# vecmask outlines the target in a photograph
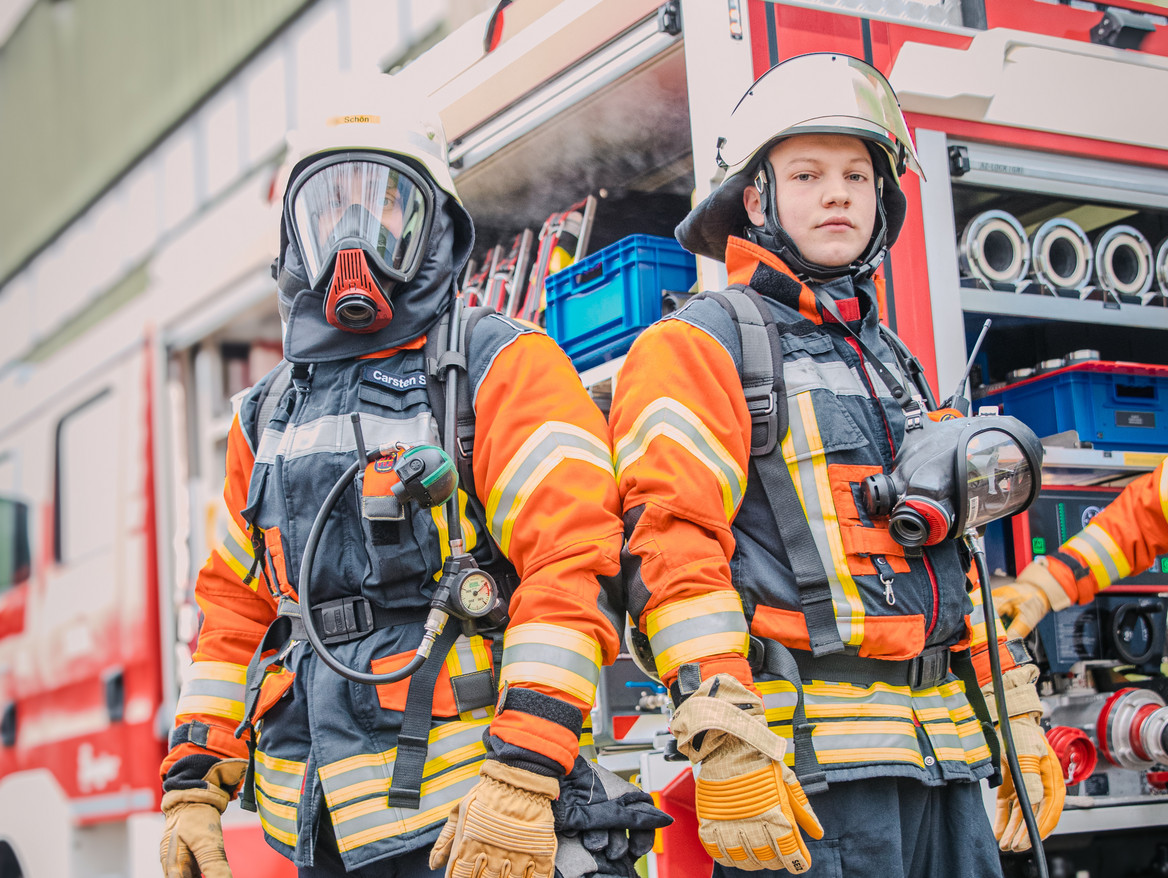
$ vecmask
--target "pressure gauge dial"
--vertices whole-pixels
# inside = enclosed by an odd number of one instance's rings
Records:
[[[486,615],[493,609],[496,602],[496,586],[490,575],[479,569],[471,569],[463,572],[452,590],[452,595],[459,611],[467,618],[480,618]]]

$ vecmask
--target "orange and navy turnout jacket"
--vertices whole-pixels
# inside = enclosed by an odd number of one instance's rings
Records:
[[[796,583],[778,524],[750,461],[751,420],[740,379],[741,340],[731,318],[714,299],[700,298],[646,330],[634,344],[617,378],[609,424],[628,537],[628,609],[636,625],[648,636],[662,680],[672,682],[681,664],[700,663],[703,677],[727,672],[762,693],[771,727],[790,739],[795,686],[781,679],[754,678],[747,657],[749,636],[780,642],[794,651],[810,649]],[[912,558],[889,535],[887,519],[870,519],[859,496],[864,477],[890,470],[904,436],[904,413],[841,327],[827,324],[812,293],[773,254],[750,242],[731,237],[726,256],[730,284],[747,284],[766,299],[780,332],[789,430],[775,450],[792,477],[829,580],[835,623],[847,654],[879,660],[911,660],[928,647],[964,649],[976,641],[984,653],[985,627],[967,592],[969,559],[956,541],[945,541]],[[940,684],[916,690],[883,682],[849,683],[816,674],[813,661],[811,676],[801,673],[816,756],[829,781],[882,776],[910,776],[928,784],[977,779],[991,774],[990,751],[961,682],[950,672]],[[855,333],[897,375],[899,366],[878,330],[878,293],[874,283],[843,278],[823,285]]]
[[[1047,567],[1074,603],[1089,603],[1096,594],[1118,580],[1147,569],[1158,555],[1168,549],[1168,474],[1162,461],[1154,471],[1141,476],[1132,482],[1080,532],[1063,543],[1057,551],[1047,556]]]
[[[570,771],[603,665],[615,659],[620,642],[606,589],[617,587],[622,531],[606,425],[563,352],[544,334],[492,313],[478,321],[469,344],[467,376],[476,417],[473,454],[474,486],[459,486],[465,547],[487,569],[500,550],[519,575],[503,642],[459,635],[436,682],[419,810],[387,807],[409,681],[375,687],[349,682],[325,666],[306,643],[293,641],[287,656],[267,671],[256,708],[256,805],[269,843],[299,864],[311,863],[315,823],[328,814],[347,869],[429,845],[452,807],[476,782],[480,762],[488,756],[553,776]],[[356,456],[350,413],[360,411],[365,445],[440,443],[425,386],[422,338],[408,345],[363,358],[314,363],[307,387],[288,387],[267,424],[257,424],[259,401],[274,372],[244,397],[229,433],[224,497],[229,531],[199,574],[195,591],[205,621],[178,701],[172,747],[161,768],[165,785],[190,784],[216,758],[247,756],[246,743],[233,735],[244,716],[245,669],[277,613],[278,598],[295,599],[306,538],[323,498]],[[312,605],[359,596],[402,620],[329,649],[355,670],[381,672],[399,668],[413,655],[448,546],[445,508],[407,507],[402,521],[368,521],[354,493],[339,502],[323,532],[314,567]],[[462,685],[492,674],[492,687]],[[468,503],[468,488],[481,503]]]

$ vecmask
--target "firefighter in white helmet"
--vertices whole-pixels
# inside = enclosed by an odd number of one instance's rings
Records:
[[[884,517],[868,512],[860,488],[867,476],[892,472],[912,410],[920,416],[927,393],[906,347],[879,326],[882,280],[874,274],[903,226],[906,206],[899,175],[920,168],[894,92],[879,71],[854,57],[828,53],[793,57],[766,72],[740,100],[717,147],[725,178],[679,225],[675,236],[691,252],[726,262],[730,289],[697,297],[643,334],[633,346],[615,384],[610,423],[628,542],[628,610],[678,706],[670,728],[697,771],[696,802],[700,839],[722,877],[749,871],[966,878],[1000,875],[998,850],[1029,846],[1009,778],[1001,788],[997,826],[991,831],[977,782],[993,773],[993,720],[982,699],[991,647],[1002,652],[1007,704],[1028,790],[1044,832],[1051,831],[1063,804],[1062,775],[1038,724],[1037,668],[1003,642],[986,643],[985,627],[966,590],[971,557],[943,528],[924,527],[919,546],[901,545]]]
[[[457,312],[454,283],[472,248],[473,227],[453,188],[442,127],[384,77],[331,92],[332,105],[307,120],[320,123],[295,139],[283,201],[280,253],[275,267],[284,326],[284,362],[243,396],[229,432],[224,496],[228,532],[199,575],[195,591],[205,619],[181,695],[162,773],[166,824],[160,853],[165,876],[229,876],[219,816],[232,796],[259,812],[268,844],[294,862],[301,876],[428,876],[486,867],[488,874],[551,876],[557,849],[552,804],[563,788],[590,787],[595,774],[577,759],[578,743],[601,669],[620,650],[615,611],[621,528],[604,418],[580,385],[570,361],[546,335],[492,313],[470,312],[459,335],[447,330]],[[428,492],[397,493],[407,474],[396,462],[433,459],[445,436],[458,453],[459,488],[447,507],[431,504]],[[421,656],[418,645],[433,634],[433,648],[412,676],[371,686],[351,675],[392,675]],[[629,801],[629,822],[603,830],[624,834],[637,819],[657,826],[669,819],[642,801]],[[351,487],[337,481],[364,445],[374,453]],[[445,561],[473,574],[453,595],[443,590]],[[455,419],[440,401],[453,371],[459,376]],[[573,794],[580,820],[605,797]],[[344,490],[330,515],[319,513],[337,484]],[[435,623],[435,601],[460,614]],[[453,539],[449,508],[457,509],[461,539]],[[617,859],[634,860],[628,836]]]

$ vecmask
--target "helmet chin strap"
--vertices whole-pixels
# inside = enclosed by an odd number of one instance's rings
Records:
[[[795,274],[800,281],[826,281],[845,276],[851,276],[858,280],[871,276],[883,261],[887,252],[886,244],[887,220],[882,196],[883,178],[877,179],[876,220],[872,236],[865,251],[853,262],[839,266],[826,266],[806,259],[790,236],[779,223],[777,212],[777,198],[772,194],[778,190],[770,161],[764,159],[754,181],[761,200],[764,216],[764,226],[748,226],[745,230],[745,238],[778,256]]]

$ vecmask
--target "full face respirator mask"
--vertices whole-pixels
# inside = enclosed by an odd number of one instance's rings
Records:
[[[300,169],[289,187],[285,205],[285,219],[290,239],[298,248],[311,289],[325,293],[324,308],[328,323],[346,332],[371,333],[383,329],[393,318],[392,292],[396,286],[410,282],[416,276],[425,255],[433,221],[435,199],[432,187],[422,174],[406,163],[386,154],[366,152],[341,152],[319,158]]]
[[[1031,429],[1013,417],[994,415],[936,420],[918,411],[908,410],[905,439],[891,473],[868,476],[861,484],[861,495],[867,511],[873,517],[888,516],[890,534],[900,544],[909,548],[933,545],[994,521],[1025,510],[1037,496],[1041,486],[1042,445]]]

